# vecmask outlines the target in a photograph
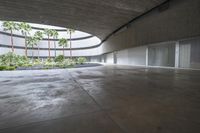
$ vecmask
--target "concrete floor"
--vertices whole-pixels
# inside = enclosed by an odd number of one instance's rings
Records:
[[[200,133],[200,71],[178,70],[128,67],[123,66],[101,66],[102,67],[72,69],[68,70],[52,70],[28,71],[0,72],[0,133]]]

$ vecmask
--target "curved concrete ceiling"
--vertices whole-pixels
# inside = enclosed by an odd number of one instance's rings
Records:
[[[157,6],[166,1],[167,0],[2,0],[0,3],[0,20],[8,20],[30,22],[35,23],[46,24],[71,28],[89,33],[95,35],[103,40],[111,33],[129,21],[139,16]]]

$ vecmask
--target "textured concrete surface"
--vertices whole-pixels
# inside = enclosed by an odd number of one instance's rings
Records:
[[[102,48],[103,53],[109,53],[113,51],[116,51],[134,47],[162,42],[176,41],[189,38],[198,37],[200,36],[200,1],[198,0],[170,0],[170,5],[168,9],[164,11],[161,11],[155,10],[144,16],[131,24],[128,29],[116,34],[108,39],[104,44],[103,42]]]
[[[200,131],[200,75],[200,71],[179,70],[131,67],[125,66],[102,66],[91,68],[81,68],[65,70],[52,70],[28,71],[0,72],[0,133],[43,133],[47,132],[52,133],[140,133],[199,133]]]
[[[27,0],[14,1],[12,0],[8,0],[4,1],[0,1],[0,20],[11,20],[24,21],[38,23],[48,24],[66,27],[68,28],[72,28],[90,33],[99,37],[103,39],[109,34],[132,19],[160,4],[166,0],[123,0],[63,0]]]

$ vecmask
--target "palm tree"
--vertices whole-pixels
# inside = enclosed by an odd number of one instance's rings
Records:
[[[17,23],[10,21],[4,21],[3,24],[4,31],[10,31],[11,37],[10,35],[11,39],[12,52],[14,52],[13,38],[13,31],[18,30]]]
[[[18,22],[18,27],[22,34],[23,36],[24,34],[25,40],[25,55],[27,58],[27,35],[29,35],[31,30],[32,30],[31,26],[27,23],[23,22],[19,23]]]
[[[54,40],[58,38],[58,32],[55,30],[53,30],[53,35],[54,43],[55,55],[56,58],[56,40]]]
[[[48,38],[48,45],[49,57],[49,59],[51,55],[50,54],[50,37],[54,36],[53,35],[53,30],[51,29],[45,29],[44,32],[45,36],[46,34]]]
[[[37,46],[38,39],[34,36],[29,36],[31,37],[27,37],[27,45],[31,47],[32,47],[32,61],[33,59],[33,48],[36,44]]]
[[[34,33],[35,39],[36,37],[38,42],[42,40],[43,38],[43,32],[39,31],[38,30],[35,34]],[[38,46],[38,60],[39,58],[39,53],[40,49],[39,48],[39,44],[35,44]]]
[[[61,45],[63,48],[63,56],[65,56],[64,52],[64,48],[68,46],[68,40],[64,38],[61,38],[58,43],[60,47]]]
[[[70,56],[72,59],[72,49],[71,51],[72,45],[72,39],[71,41],[72,37],[71,39],[72,35],[73,32],[74,34],[75,30],[73,29],[69,29],[68,27],[67,32],[68,34],[69,32],[70,38]]]

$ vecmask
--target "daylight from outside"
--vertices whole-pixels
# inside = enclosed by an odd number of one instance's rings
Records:
[[[81,50],[97,46],[101,43],[100,39],[90,34],[72,29],[46,25],[29,23],[24,22],[4,21],[0,21],[1,28],[0,29],[1,35],[0,44],[1,48],[0,53],[1,54],[0,59],[0,64],[1,70],[36,69],[46,69],[59,68],[74,67],[75,65],[79,65],[83,64],[87,62],[87,55],[97,54],[101,50],[97,49],[91,51]]]

